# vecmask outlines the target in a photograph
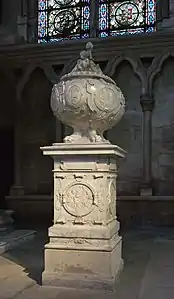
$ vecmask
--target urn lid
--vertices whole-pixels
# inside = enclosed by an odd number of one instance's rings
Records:
[[[63,76],[60,80],[63,81],[79,77],[80,78],[91,78],[89,77],[95,78],[102,79],[108,82],[109,83],[115,84],[114,80],[113,80],[109,77],[103,74],[102,69],[101,71],[100,66],[95,63],[93,58],[92,56],[93,44],[90,42],[89,41],[86,45],[86,50],[81,51],[80,53],[80,57],[77,62],[75,66],[71,72]]]

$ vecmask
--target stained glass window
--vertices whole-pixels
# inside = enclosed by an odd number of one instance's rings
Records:
[[[156,18],[156,0],[89,0],[38,0],[38,42],[54,42],[69,39],[77,39],[90,37],[90,32],[93,32],[95,36],[101,37],[122,35],[129,34],[134,34],[146,32],[152,32],[155,30]]]
[[[155,30],[156,14],[156,0],[134,0],[126,1],[120,0],[116,1],[108,0],[99,0],[99,17],[98,36],[103,37],[109,36],[109,35],[113,36],[129,34],[133,34],[147,32],[151,32]]]
[[[90,25],[89,27],[90,19],[90,0],[39,0],[38,5],[38,42],[53,42],[60,41],[68,39],[72,39],[89,38],[89,33]]]

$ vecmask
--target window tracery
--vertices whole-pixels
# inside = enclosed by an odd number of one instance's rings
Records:
[[[95,36],[100,37],[115,36],[119,35],[143,33],[144,32],[152,32],[155,30],[156,18],[156,0],[100,0],[96,0],[95,13],[91,10],[95,7],[91,4],[92,0],[39,0],[38,7],[38,42],[53,42],[72,39],[81,39],[90,37],[90,32],[95,32]],[[96,23],[96,28],[92,28]],[[95,17],[95,21],[91,19]]]

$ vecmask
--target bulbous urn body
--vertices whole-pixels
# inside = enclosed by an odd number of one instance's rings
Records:
[[[78,143],[101,142],[107,142],[102,135],[104,131],[114,126],[122,117],[125,111],[125,102],[123,94],[114,81],[109,77],[103,74],[99,67],[94,62],[91,55],[92,43],[87,43],[87,51],[83,51],[80,58],[72,71],[61,78],[59,82],[55,84],[52,90],[51,101],[51,105],[54,115],[65,124],[72,127],[74,129],[74,133],[70,136],[65,137],[64,142]]]

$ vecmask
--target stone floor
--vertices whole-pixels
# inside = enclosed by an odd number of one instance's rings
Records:
[[[36,299],[71,299],[87,299],[85,298],[96,299],[112,298],[119,299],[159,299],[174,298],[174,228],[170,229],[159,228],[157,229],[148,229],[139,230],[123,233],[123,255],[125,266],[117,285],[116,292],[113,293],[82,291],[52,288],[40,286],[41,280],[41,273],[43,269],[43,245],[47,242],[46,233],[40,230],[37,233],[35,238],[19,248],[16,248],[0,256],[0,299]]]

